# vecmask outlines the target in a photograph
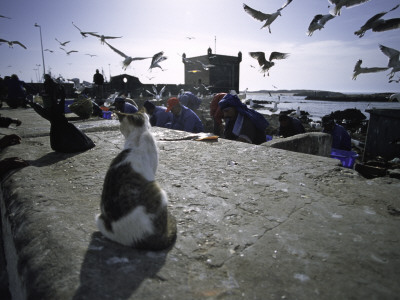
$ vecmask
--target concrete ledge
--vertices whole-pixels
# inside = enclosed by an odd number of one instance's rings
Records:
[[[83,153],[69,154],[55,153],[50,149],[48,136],[24,137],[22,144],[6,148],[0,157],[18,156],[30,161],[30,166],[12,173],[1,182],[1,217],[7,264],[13,299],[261,299],[396,299],[400,292],[398,282],[400,266],[400,240],[398,232],[400,218],[389,213],[388,207],[400,208],[400,180],[381,178],[366,181],[353,170],[338,167],[335,159],[219,139],[214,143],[186,140],[188,133],[153,128],[159,144],[160,158],[157,180],[168,193],[170,210],[178,221],[178,239],[170,250],[158,252],[139,251],[118,245],[104,238],[97,230],[93,217],[99,212],[100,196],[104,177],[110,162],[122,148],[123,138],[119,131],[95,131],[86,133],[94,140],[96,147]],[[30,126],[45,127],[40,118]],[[34,115],[26,114],[30,120],[36,119]],[[23,126],[12,132],[22,131]]]
[[[304,153],[321,156],[330,157],[332,141],[331,135],[325,133],[319,132],[312,132],[308,133],[300,134],[290,137],[286,138],[280,138],[264,143],[263,146]]]

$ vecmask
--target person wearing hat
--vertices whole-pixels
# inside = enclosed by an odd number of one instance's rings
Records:
[[[173,116],[171,112],[166,112],[167,107],[160,106],[156,106],[155,104],[148,100],[146,100],[143,105],[148,115],[150,115],[150,122],[151,126],[163,127],[167,127],[166,123],[171,123],[172,121]]]
[[[279,121],[280,125],[279,130],[279,136],[283,136],[284,138],[293,136],[298,134],[305,133],[305,129],[300,120],[296,118],[289,116],[286,114],[280,114],[279,117]]]
[[[172,97],[167,100],[167,107],[166,112],[172,111],[173,117],[172,122],[167,124],[168,128],[172,129],[185,131],[195,133],[203,132],[203,125],[199,117],[190,109],[180,103],[179,99],[175,97]]]
[[[126,103],[125,99],[121,97],[117,97],[114,101],[114,105],[116,109],[117,110],[124,113],[132,114],[137,112],[138,110],[139,109],[135,106],[129,103]]]
[[[218,104],[224,115],[225,124],[224,137],[227,139],[240,141],[255,144],[260,144],[266,141],[266,135],[265,131],[269,123],[262,115],[254,110],[249,108],[243,103],[241,101],[237,95],[227,94],[221,100]]]
[[[336,124],[334,120],[331,116],[325,116],[322,118],[322,122],[323,132],[327,133],[332,135],[332,148],[348,151],[351,151],[351,138],[349,134],[345,128],[340,125]]]
[[[218,136],[222,135],[224,130],[224,126],[222,121],[223,117],[223,113],[219,107],[218,104],[223,98],[226,94],[227,93],[218,93],[216,94],[215,94],[211,102],[210,103],[210,116],[212,117],[214,126],[213,127],[213,133]]]

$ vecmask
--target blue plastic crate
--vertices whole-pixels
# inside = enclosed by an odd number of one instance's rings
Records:
[[[69,109],[69,105],[73,103],[75,101],[72,99],[66,99],[65,102],[65,107],[64,112],[67,113],[71,113],[71,110]]]
[[[331,151],[331,158],[339,159],[341,162],[343,167],[349,168],[353,168],[356,159],[359,155],[356,152],[343,150],[332,148]]]
[[[103,118],[106,119],[111,119],[112,112],[110,111],[103,111],[102,114],[103,114]]]

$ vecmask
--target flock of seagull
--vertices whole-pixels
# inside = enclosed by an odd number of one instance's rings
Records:
[[[122,36],[108,36],[89,31],[82,31],[73,21],[72,24],[79,32],[84,39],[90,36],[98,38],[102,45],[106,45],[112,50],[123,58],[122,67],[125,71],[133,61],[140,60],[151,59],[149,70],[159,68],[164,71],[160,64],[163,61],[167,59],[163,51],[147,57],[136,57],[130,56],[119,50],[110,44],[109,40],[122,38]],[[318,14],[314,16],[308,27],[307,35],[312,36],[315,31],[323,29],[328,21],[340,16],[343,7],[350,8],[367,2],[371,0],[328,0],[330,4],[335,6],[326,14]],[[358,60],[353,71],[353,81],[359,74],[381,72],[390,69],[389,78],[389,82],[399,82],[392,77],[400,70],[399,50],[379,45],[381,52],[388,57],[389,61],[387,67],[362,67],[362,59]],[[400,5],[399,4],[389,10],[379,13],[373,16],[363,25],[353,33],[361,39],[368,30],[379,32],[400,28],[400,18],[382,19],[386,14],[397,9]],[[261,29],[267,28],[271,35],[271,24],[280,16],[282,16],[282,10],[286,8],[293,0],[287,0],[284,4],[273,13],[265,13],[255,9],[243,3],[243,10],[256,20],[263,22]],[[269,69],[275,65],[274,60],[282,60],[289,57],[289,53],[285,53],[276,51],[271,52],[267,61],[265,52],[259,51],[248,52],[252,58],[256,59],[259,65],[261,73],[269,75]],[[212,64],[205,64],[199,60],[193,61],[188,59],[182,55],[182,60],[186,63],[195,63],[201,66],[205,71],[216,66]],[[55,39],[59,44],[61,49],[68,55],[72,53],[78,52],[78,50],[66,50],[65,48],[70,41],[62,42],[56,38]],[[9,41],[4,39],[0,39],[0,44],[5,43],[11,47],[18,45],[27,50],[27,47],[18,41]],[[196,69],[189,71],[194,73],[201,72],[201,70]],[[12,19],[1,14],[0,18]],[[44,51],[54,52],[53,50],[45,49]],[[92,57],[97,55],[89,54],[85,54]],[[194,39],[194,37],[186,37],[189,39]],[[332,8],[329,4],[328,8]]]
[[[111,39],[115,39],[122,38],[122,36],[108,36],[101,34],[96,33],[98,32],[82,31],[73,21],[72,24],[79,32],[84,39],[90,35],[99,38],[102,45],[106,44],[109,48],[124,58],[122,63],[122,67],[125,71],[131,63],[136,60],[151,59],[151,63],[149,69],[150,71],[155,68],[159,68],[164,71],[160,64],[163,61],[167,59],[167,56],[164,56],[164,52],[161,51],[149,57],[132,57],[127,55],[121,51],[117,49],[108,43],[107,40]],[[54,39],[59,43],[60,49],[64,51],[68,55],[79,52],[77,50],[68,50],[64,48],[72,41],[62,42],[56,38]],[[0,45],[3,43],[7,43],[11,49],[14,45],[18,45],[26,49],[28,48],[19,41],[9,41],[4,39],[0,39]],[[45,51],[52,53],[55,51],[50,49],[45,49]],[[5,18],[10,19],[12,18],[1,15],[0,14],[0,18]],[[91,54],[84,54],[92,57],[97,55]]]
[[[315,31],[322,30],[327,22],[333,19],[341,14],[341,9],[344,7],[348,8],[362,4],[371,0],[328,0],[334,7],[330,10],[328,14],[316,14],[308,26],[307,36],[312,36]],[[400,28],[400,18],[382,19],[386,14],[397,9],[400,5],[399,4],[389,10],[379,13],[368,19],[364,25],[358,30],[353,33],[361,39],[368,30],[375,32],[381,32]],[[387,70],[391,68],[391,72],[388,74],[389,78],[389,82],[398,82],[392,79],[395,73],[400,71],[399,51],[395,49],[380,45],[381,50],[389,59],[387,67],[375,67],[371,68],[361,67],[362,59],[358,60],[353,71],[353,80],[355,80],[359,74],[379,72]],[[254,9],[243,3],[244,11],[257,20],[265,23],[260,29],[267,27],[271,34],[271,25],[281,14],[282,10],[288,6],[294,0],[287,0],[279,9],[272,13],[268,14]],[[260,68],[260,72],[269,75],[269,69],[276,64],[272,60],[277,60],[286,59],[290,54],[275,51],[270,54],[269,60],[267,60],[264,52],[257,51],[255,52],[248,52],[250,56],[258,61]]]

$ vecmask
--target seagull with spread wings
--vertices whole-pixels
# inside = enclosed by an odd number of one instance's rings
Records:
[[[163,86],[159,92],[157,90],[156,86],[153,85],[152,88],[154,93],[151,92],[146,89],[145,91],[150,94],[154,96],[156,100],[162,99],[162,95],[164,92],[166,88],[166,86]]]
[[[111,39],[122,38],[122,36],[116,37],[112,36],[108,36],[100,35],[96,33],[91,32],[87,32],[87,34],[94,36],[99,38],[101,42],[101,44],[104,44],[106,39]]]
[[[60,46],[61,46],[65,47],[69,42],[70,44],[70,41],[62,42],[60,42],[56,37],[55,39],[58,43],[59,41]]]
[[[346,7],[348,8],[362,4],[371,0],[328,0],[331,4],[335,5],[334,9],[332,10],[332,14],[336,15],[340,15],[341,9],[342,7]]]
[[[386,20],[382,19],[383,16],[389,12],[396,10],[400,5],[400,4],[398,4],[390,10],[388,11],[379,13],[370,18],[358,31],[354,32],[354,34],[359,36],[360,38],[364,36],[365,32],[370,29],[375,32],[380,32],[395,29],[400,28],[400,18],[395,18]]]
[[[0,15],[0,18],[4,18],[11,19],[11,18],[6,16]]]
[[[264,73],[264,78],[266,72],[269,77],[269,69],[276,64],[272,61],[274,60],[278,60],[285,59],[289,56],[289,53],[284,53],[273,51],[275,52],[271,52],[269,59],[270,60],[266,60],[265,53],[263,52],[249,52],[249,55],[257,60],[259,64],[260,68],[260,72]]]
[[[72,50],[68,51],[61,47],[59,48],[64,51],[67,55],[70,55],[72,53],[79,52],[76,50]]]
[[[269,31],[271,34],[271,30],[270,26],[275,20],[278,16],[281,16],[281,10],[283,9],[293,1],[294,0],[287,0],[285,4],[275,12],[271,14],[267,14],[260,11],[254,9],[243,3],[243,7],[246,12],[251,16],[256,19],[260,21],[265,21],[264,25],[260,28],[268,27]]]
[[[27,49],[27,47],[20,42],[18,41],[10,41],[2,39],[0,39],[0,43],[7,43],[11,49],[12,47],[13,49],[13,45],[16,44],[21,46],[22,48]]]
[[[335,18],[335,16],[330,14],[322,15],[323,14],[318,14],[316,15],[315,15],[308,28],[308,33],[307,31],[308,36],[312,36],[313,32],[317,30],[321,30],[328,21],[334,18]]]
[[[389,75],[389,79],[391,80],[395,74],[395,73],[400,71],[400,51],[395,49],[380,45],[380,50],[389,58],[388,67],[388,68],[392,68],[391,72],[387,75]]]
[[[196,60],[197,62],[201,64],[203,69],[205,70],[209,70],[210,68],[215,67],[215,65],[209,64],[205,64],[202,62],[198,60]]]
[[[166,55],[165,57],[163,51],[160,52],[155,54],[154,54],[152,58],[151,64],[149,68],[151,71],[154,68],[158,67],[159,68],[163,71],[165,70],[158,64],[161,62],[167,59]]]
[[[82,36],[82,38],[86,38],[87,36],[87,34],[95,34],[98,32],[85,32],[83,31],[78,27],[73,23],[75,22],[72,22],[73,26],[77,28]]]
[[[371,67],[373,68],[367,67],[361,67],[362,61],[363,60],[359,59],[356,64],[353,71],[353,80],[357,80],[356,79],[359,74],[374,73],[384,71],[388,69],[388,67]]]
[[[129,65],[130,65],[132,61],[139,60],[149,59],[152,57],[132,57],[125,54],[121,51],[112,46],[108,43],[105,40],[105,42],[110,48],[111,49],[115,52],[123,57],[124,57],[124,59],[122,63],[123,67],[122,67],[125,71]]]

